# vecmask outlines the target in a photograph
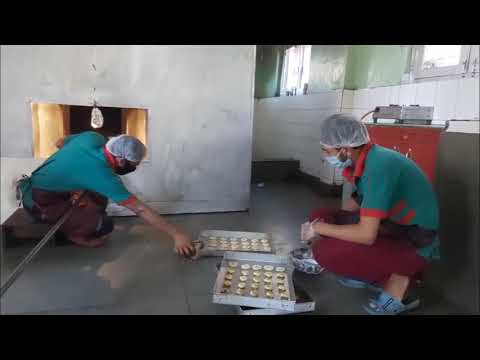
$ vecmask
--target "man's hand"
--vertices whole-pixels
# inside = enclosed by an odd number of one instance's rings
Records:
[[[192,241],[189,236],[181,232],[176,232],[174,236],[173,235],[175,246],[175,252],[180,255],[187,257],[190,257],[195,255],[195,249],[193,244]]]
[[[82,195],[83,195],[84,191],[74,191],[70,192],[71,195],[70,199],[72,203],[72,204],[78,201]],[[87,202],[83,199],[76,205],[79,207],[85,207],[87,204]]]
[[[301,238],[302,242],[307,243],[305,244],[311,245],[311,244],[313,240],[317,235],[316,231],[314,229],[313,224],[314,224],[319,221],[318,219],[311,222],[307,222],[303,224],[302,223],[301,232]]]
[[[166,233],[172,237],[174,241],[175,252],[180,255],[188,257],[191,257],[195,255],[195,248],[189,236],[180,229],[170,224],[161,216],[141,201],[137,199],[134,201],[126,205],[125,206],[139,216],[148,223],[161,231]]]

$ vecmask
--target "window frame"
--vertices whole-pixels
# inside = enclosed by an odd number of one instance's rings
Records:
[[[302,80],[305,68],[305,50],[307,46],[313,46],[311,45],[290,45],[285,48],[284,53],[283,67],[282,69],[280,85],[280,96],[287,96],[287,91],[291,91],[285,87],[288,81],[288,67],[290,58],[287,54],[287,51],[293,47],[301,47],[301,65],[299,69],[298,79],[296,85],[296,95],[303,95],[303,87]],[[311,49],[310,52],[310,59],[307,60],[311,62]]]
[[[460,60],[458,65],[447,66],[438,68],[428,69],[422,69],[423,59],[426,45],[413,45],[412,49],[415,53],[413,57],[412,72],[413,70],[413,77],[415,81],[437,77],[465,76],[469,70],[469,64],[471,49],[472,45],[462,45],[461,51]]]

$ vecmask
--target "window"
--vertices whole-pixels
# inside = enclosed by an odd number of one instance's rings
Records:
[[[94,128],[91,123],[91,119],[92,107],[71,105],[42,103],[32,103],[31,108],[32,112],[33,142],[34,157],[41,159],[47,158],[57,151],[56,142],[63,137],[86,131],[95,131],[101,134],[106,138],[122,134],[126,134],[137,137],[143,144],[147,145],[147,109],[104,107],[99,107],[102,113],[104,120],[103,126],[98,128]]]
[[[422,45],[422,46],[413,46],[414,56],[414,74],[416,79],[432,77],[458,75],[467,73],[470,59],[471,45]]]
[[[281,95],[298,95],[306,92],[308,85],[311,55],[311,45],[298,45],[288,48],[285,52],[285,54],[282,72],[281,85]]]

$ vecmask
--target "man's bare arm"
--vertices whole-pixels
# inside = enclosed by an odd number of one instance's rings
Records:
[[[145,221],[159,230],[168,234],[174,239],[176,251],[183,255],[190,255],[194,253],[194,248],[189,237],[179,228],[169,223],[155,211],[139,200],[138,200],[125,206]]]
[[[371,245],[376,241],[381,219],[373,217],[369,217],[361,216],[359,224],[343,225],[328,224],[320,221],[313,224],[313,229],[317,234],[342,240],[367,245]]]

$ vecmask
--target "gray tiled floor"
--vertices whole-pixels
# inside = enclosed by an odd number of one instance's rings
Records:
[[[175,314],[234,314],[233,307],[211,303],[212,289],[215,278],[215,268],[218,258],[202,258],[195,262],[184,262],[173,253],[170,241],[136,218],[118,218],[116,222],[116,229],[106,247],[97,249],[86,249],[70,246],[43,249],[1,301],[2,314]],[[299,225],[315,207],[340,205],[338,199],[321,198],[304,185],[294,184],[268,183],[262,188],[253,187],[251,210],[247,212],[169,216],[169,220],[182,225],[193,235],[204,229],[218,229],[268,232],[272,233],[277,252],[284,254],[299,245]],[[315,300],[317,304],[314,314],[363,314],[361,305],[369,296],[367,291],[344,288],[338,284],[332,274],[313,276],[295,273],[295,282],[305,288]],[[444,302],[433,290],[424,293],[424,306],[414,313],[421,314],[454,314],[462,311]],[[4,272],[25,253],[25,249],[6,249]]]

